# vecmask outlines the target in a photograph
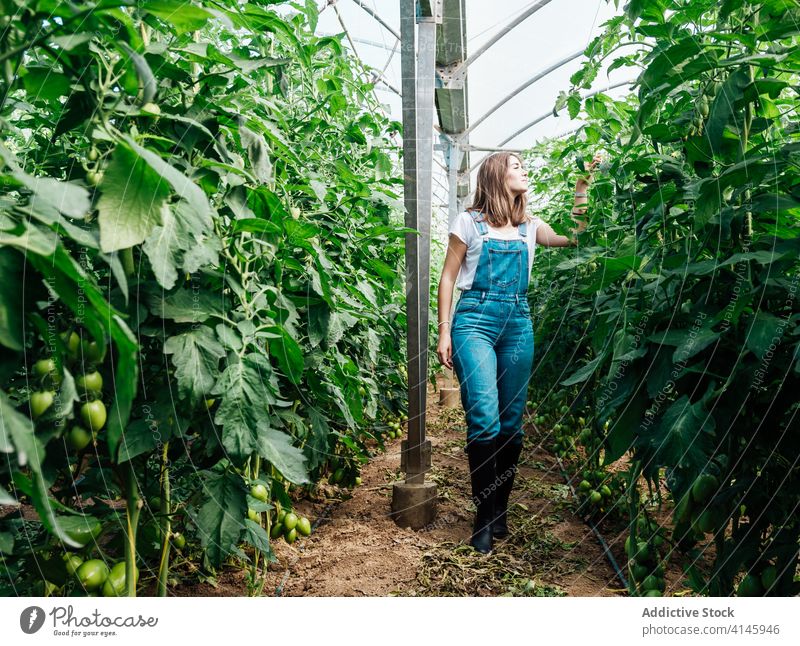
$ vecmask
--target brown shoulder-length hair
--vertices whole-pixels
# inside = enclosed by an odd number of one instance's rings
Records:
[[[510,221],[514,227],[528,220],[526,213],[527,194],[523,193],[515,196],[508,190],[506,183],[506,176],[509,162],[509,158],[513,157],[522,162],[519,156],[513,153],[504,151],[491,154],[483,160],[477,175],[477,185],[471,206],[467,207],[466,211],[479,211],[484,215],[484,219],[492,226],[501,227]]]

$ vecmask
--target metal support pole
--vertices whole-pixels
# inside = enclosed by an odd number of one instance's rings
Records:
[[[436,488],[434,483],[425,483],[425,473],[430,467],[430,442],[425,439],[425,419],[428,352],[428,320],[430,289],[430,235],[433,152],[434,76],[436,42],[436,16],[423,17],[417,9],[417,0],[401,0],[401,55],[403,108],[404,188],[405,224],[419,233],[406,234],[406,282],[409,401],[408,437],[402,445],[401,467],[406,473],[405,483],[395,483],[392,500],[392,515],[398,524],[418,529],[434,521],[436,507]]]
[[[406,455],[406,481],[422,484],[430,463],[424,456],[425,436],[425,417],[428,358],[428,334],[430,287],[430,233],[433,155],[434,79],[436,40],[436,27],[435,18],[418,18],[417,94],[416,109],[417,142],[416,187],[417,199],[416,222],[414,226],[420,233],[413,237],[416,244],[416,281],[418,313],[415,329],[409,329],[409,334],[416,333],[418,338],[413,369],[409,366],[410,387],[414,410],[410,415],[408,445]]]
[[[458,170],[460,166],[463,155],[463,151],[459,145],[452,141],[448,141],[447,155],[448,185],[449,203],[448,207],[449,225],[452,225],[454,219],[459,214],[458,187]]]

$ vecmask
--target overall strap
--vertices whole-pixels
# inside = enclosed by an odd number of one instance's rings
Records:
[[[469,211],[474,223],[477,228],[479,235],[486,236],[489,232],[486,222],[478,219],[483,214],[479,211]]]
[[[519,233],[521,237],[525,238],[527,235],[527,224],[524,220],[518,227]]]

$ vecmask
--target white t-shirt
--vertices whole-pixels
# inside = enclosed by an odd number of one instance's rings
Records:
[[[483,237],[478,231],[477,226],[469,212],[463,211],[450,224],[449,233],[455,235],[467,245],[467,251],[456,281],[456,287],[460,290],[470,289],[474,279],[482,249]],[[528,279],[530,277],[535,251],[536,228],[542,219],[531,215],[526,228],[526,235],[528,246]],[[511,230],[499,230],[486,223],[489,230],[488,237],[497,239],[508,240],[522,239],[517,226]]]

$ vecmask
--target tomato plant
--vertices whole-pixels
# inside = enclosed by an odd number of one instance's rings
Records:
[[[0,122],[2,126],[0,215],[4,223],[0,249],[0,308],[11,315],[0,319],[0,402],[7,459],[0,468],[1,504],[33,504],[43,530],[33,535],[21,517],[0,528],[0,541],[10,572],[4,585],[23,591],[38,571],[37,551],[23,551],[22,544],[45,545],[52,538],[76,548],[63,527],[75,488],[83,499],[123,499],[125,508],[92,507],[114,560],[122,557],[130,573],[139,553],[159,575],[159,594],[166,594],[173,519],[194,536],[204,570],[209,574],[243,550],[271,559],[269,512],[276,503],[291,509],[290,486],[312,486],[343,461],[342,484],[354,483],[384,409],[399,415],[406,382],[398,367],[405,354],[396,334],[403,307],[403,222],[396,165],[400,124],[388,118],[339,37],[317,37],[314,3],[279,12],[266,5],[233,2],[127,3],[80,6],[1,0],[6,21],[0,39]],[[36,380],[31,386],[17,371],[28,356],[45,358],[30,368]],[[125,594],[136,593],[132,576]],[[157,495],[159,505],[140,505]]]
[[[798,230],[797,102],[796,5],[781,2],[632,2],[587,49],[588,59],[555,106],[587,120],[575,135],[542,144],[529,155],[557,162],[535,166],[530,187],[542,200],[543,217],[560,229],[569,226],[568,177],[600,147],[608,159],[591,187],[588,225],[576,251],[543,250],[531,291],[543,343],[537,363],[538,381],[570,389],[570,406],[586,417],[589,430],[580,440],[603,468],[626,456],[632,548],[629,554],[636,572],[631,591],[657,593],[647,568],[656,567],[657,545],[669,540],[671,558],[686,558],[687,583],[697,592],[714,595],[767,593],[760,578],[773,582],[768,594],[795,595],[799,522],[794,507],[800,484],[794,465],[799,448],[796,430],[800,329]],[[583,100],[580,95],[613,54],[616,66],[637,70],[636,94],[618,101],[601,94]],[[671,495],[674,526],[670,536],[637,527],[637,518],[663,501],[658,491],[664,485]],[[700,565],[713,544],[713,566]],[[567,362],[556,349],[575,348]],[[553,396],[539,388],[537,400]]]

